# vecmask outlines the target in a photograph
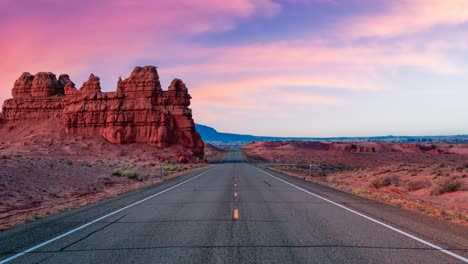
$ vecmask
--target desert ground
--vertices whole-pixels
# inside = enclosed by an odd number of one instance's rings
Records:
[[[362,196],[439,217],[468,226],[468,145],[395,144],[385,143],[347,143],[295,142],[252,142],[242,148],[249,161],[264,163],[267,168],[284,172],[291,175],[323,184]]]
[[[185,160],[184,149],[175,147],[160,149],[148,144],[132,144],[120,145],[112,144],[98,136],[66,135],[57,122],[22,122],[16,125],[1,126],[0,154],[0,230],[20,223],[71,208],[79,207],[96,201],[139,188],[161,181],[161,166],[163,170],[163,178],[167,179],[209,166],[205,161]],[[207,145],[206,159],[222,159],[225,150]]]

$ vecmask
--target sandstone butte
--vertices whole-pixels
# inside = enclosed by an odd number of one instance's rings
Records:
[[[24,121],[42,121],[54,119],[59,120],[67,134],[98,135],[115,144],[138,143],[150,143],[162,148],[178,145],[188,149],[189,153],[197,157],[203,157],[204,145],[200,135],[196,132],[191,110],[189,106],[191,97],[184,82],[179,79],[174,79],[166,92],[162,90],[157,69],[153,65],[143,67],[136,67],[126,80],[119,79],[116,92],[101,92],[100,78],[92,74],[79,90],[66,74],[61,74],[57,80],[55,73],[41,72],[33,76],[29,73],[23,73],[16,81],[12,90],[13,98],[9,99],[4,102],[0,116],[0,124],[16,123]]]

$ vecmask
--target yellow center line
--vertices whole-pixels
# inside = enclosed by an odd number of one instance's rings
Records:
[[[233,215],[233,219],[236,220],[239,218],[239,214],[238,209],[234,209]]]
[[[238,193],[236,192],[234,192],[234,197],[236,197],[237,199]]]

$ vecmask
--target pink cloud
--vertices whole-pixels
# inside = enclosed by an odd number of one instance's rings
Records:
[[[4,10],[21,12],[5,21],[0,18],[0,33],[4,41],[0,42],[0,57],[4,58],[0,68],[0,102],[9,97],[14,80],[23,72],[53,71],[58,74],[67,72],[78,85],[82,85],[74,76],[95,73],[105,80],[117,80],[119,74],[128,74],[135,62],[142,58],[157,64],[162,61],[171,62],[173,66],[160,69],[165,77],[189,77],[186,81],[195,99],[194,105],[203,112],[201,105],[229,108],[243,107],[250,110],[271,110],[270,102],[280,99],[284,105],[301,104],[336,105],[349,103],[345,98],[320,95],[313,91],[297,93],[273,88],[282,87],[317,87],[365,92],[373,92],[389,89],[391,84],[381,82],[379,77],[401,67],[412,67],[438,74],[460,74],[460,67],[442,53],[438,47],[423,49],[415,48],[414,39],[405,39],[404,45],[370,44],[351,44],[354,37],[373,36],[386,37],[426,30],[438,25],[456,25],[467,20],[466,1],[406,0],[392,2],[389,9],[380,14],[357,16],[348,21],[338,21],[346,25],[346,31],[352,29],[341,46],[329,45],[334,40],[323,37],[314,37],[290,40],[211,47],[191,42],[191,37],[203,33],[221,32],[233,29],[240,23],[258,17],[269,17],[277,15],[283,8],[274,0],[235,0],[231,1],[209,0],[202,2],[185,0],[171,1],[132,1],[128,0],[106,1],[89,1],[85,6],[74,7],[83,1],[37,0],[38,8],[18,6],[18,1],[2,2]],[[339,0],[291,0],[296,4],[324,3],[339,4]],[[267,102],[258,102],[248,94],[257,94]],[[342,34],[345,29],[335,29],[335,33]]]
[[[105,75],[118,69],[125,69],[133,67],[132,62],[148,53],[157,58],[167,53],[174,44],[187,41],[190,36],[205,32],[219,32],[231,29],[238,23],[256,16],[273,16],[281,10],[281,6],[270,0],[235,0],[229,1],[209,0],[201,2],[187,0],[167,1],[134,1],[124,0],[76,1],[40,0],[28,3],[10,0],[1,2],[0,31],[2,38],[0,45],[0,55],[2,62],[0,66],[0,103],[5,99],[10,97],[10,90],[16,78],[24,71],[35,73],[39,71],[52,71],[58,74],[66,72],[74,76],[81,74],[87,74],[91,71],[99,70],[99,75]],[[119,76],[112,76],[115,80]]]
[[[344,23],[339,23],[347,26],[341,30],[341,33],[353,37],[383,37],[383,38],[416,33],[429,30],[437,26],[452,26],[461,24],[468,21],[468,2],[464,0],[450,0],[446,1],[434,0],[402,0],[400,1],[391,1],[388,9],[383,12],[361,16],[354,17]]]

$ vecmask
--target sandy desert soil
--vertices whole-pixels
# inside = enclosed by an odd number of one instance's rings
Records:
[[[466,145],[421,147],[403,146],[392,144],[368,143],[355,143],[359,148],[342,147],[353,143],[284,142],[258,142],[246,145],[242,148],[249,160],[266,163],[269,168],[285,172],[291,175],[327,185],[363,196],[447,219],[468,226],[468,156],[465,152]],[[453,148],[455,151],[446,151]]]
[[[97,136],[72,136],[66,135],[59,125],[51,122],[43,123],[29,123],[23,122],[19,126],[0,127],[0,196],[0,230],[25,221],[51,214],[70,208],[74,208],[125,192],[160,182],[160,167],[163,166],[165,179],[209,166],[205,163],[182,164],[178,163],[178,157],[185,154],[183,148],[175,148],[159,149],[151,145],[141,144],[115,145]],[[213,157],[218,158],[221,154],[215,149],[210,148],[207,158]]]

